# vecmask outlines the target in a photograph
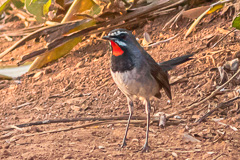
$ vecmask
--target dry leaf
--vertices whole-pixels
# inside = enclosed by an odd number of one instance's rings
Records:
[[[199,7],[187,10],[182,13],[183,17],[189,18],[194,20],[195,19],[199,17],[203,12],[207,10],[210,6],[203,6]]]
[[[143,36],[144,38],[142,42],[143,46],[148,46],[151,42],[152,44],[152,41],[149,34],[146,32],[144,32]]]
[[[202,142],[197,139],[186,133],[183,134],[183,139],[187,141],[194,142]]]

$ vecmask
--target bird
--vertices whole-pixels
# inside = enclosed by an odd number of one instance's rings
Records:
[[[138,42],[134,36],[131,31],[125,29],[119,28],[120,29],[115,29],[109,32],[108,36],[103,36],[102,39],[110,41],[111,50],[112,54],[110,59],[111,63],[110,68],[111,75],[114,81],[123,94],[126,96],[129,110],[129,115],[125,132],[121,147],[126,147],[126,140],[130,122],[133,114],[133,101],[136,99],[140,99],[145,106],[145,111],[147,115],[147,119],[146,136],[145,142],[141,150],[143,152],[149,152],[150,148],[148,142],[149,133],[150,117],[150,111],[151,107],[150,102],[150,98],[155,97],[160,99],[161,95],[160,90],[163,89],[168,97],[172,100],[171,89],[169,82],[167,71],[171,70],[177,65],[185,62],[191,59],[192,54],[186,55],[169,60],[161,63],[157,63],[144,49]]]

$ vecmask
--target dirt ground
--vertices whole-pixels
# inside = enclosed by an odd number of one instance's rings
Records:
[[[151,148],[149,153],[143,153],[139,152],[145,140],[145,124],[131,124],[126,147],[122,149],[120,147],[126,126],[126,122],[100,124],[88,127],[73,129],[75,127],[90,123],[93,121],[64,123],[57,123],[18,128],[1,132],[0,145],[0,159],[26,159],[30,160],[37,159],[166,159],[214,159],[222,160],[227,159],[235,160],[240,159],[240,115],[237,101],[224,109],[220,109],[212,114],[202,123],[195,123],[195,121],[218,104],[226,101],[236,96],[240,81],[240,76],[228,84],[225,89],[212,98],[189,111],[178,115],[182,123],[175,125],[169,125],[164,128],[160,128],[155,124],[151,124],[150,128],[149,143]],[[128,115],[128,109],[126,99],[122,93],[118,90],[111,77],[109,69],[109,46],[107,42],[96,39],[91,39],[78,44],[68,55],[40,69],[23,75],[20,80],[10,81],[0,80],[0,112],[1,128],[13,125],[44,120],[89,117],[111,117]],[[210,37],[217,35],[222,36],[230,29],[232,17],[220,16],[215,17],[209,16],[202,21],[188,38],[183,38],[190,20],[182,18],[173,29],[162,30],[163,26],[172,17],[168,15],[157,18],[135,29],[136,35],[139,39],[143,38],[144,29],[148,32],[154,42],[169,38],[179,33],[179,36],[168,42],[146,49],[155,60],[160,62],[186,54],[195,53],[192,60],[181,65],[168,73],[174,79],[183,77],[172,86],[173,99],[169,104],[167,96],[163,93],[163,97],[159,100],[153,98],[152,103],[155,113],[160,112],[171,114],[205,98],[215,90],[220,84],[218,66],[222,66],[226,61],[234,59],[235,53],[240,50],[240,39],[239,32],[232,33],[213,49],[208,48]],[[16,63],[26,51],[33,50],[43,45],[32,41],[7,55],[1,60],[1,65]],[[145,117],[144,106],[137,100],[134,105],[134,115]],[[24,27],[20,21],[7,24],[6,31],[17,29]],[[0,52],[3,51],[14,43],[1,38]],[[196,142],[190,142],[186,135],[193,136]],[[226,72],[229,79],[235,72]],[[221,124],[212,120],[222,118]],[[63,129],[63,131],[47,133],[49,131]]]

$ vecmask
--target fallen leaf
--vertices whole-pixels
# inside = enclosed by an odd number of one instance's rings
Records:
[[[197,142],[202,142],[192,136],[186,133],[183,134],[183,139],[187,141],[194,142],[194,143]]]

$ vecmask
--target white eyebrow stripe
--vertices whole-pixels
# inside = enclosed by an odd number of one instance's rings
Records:
[[[121,46],[125,46],[126,48],[127,44],[125,42],[117,40],[115,40],[116,43]]]
[[[128,33],[125,31],[118,31],[120,30],[113,32],[114,33],[109,33],[108,36],[117,36],[121,34],[122,33]]]

